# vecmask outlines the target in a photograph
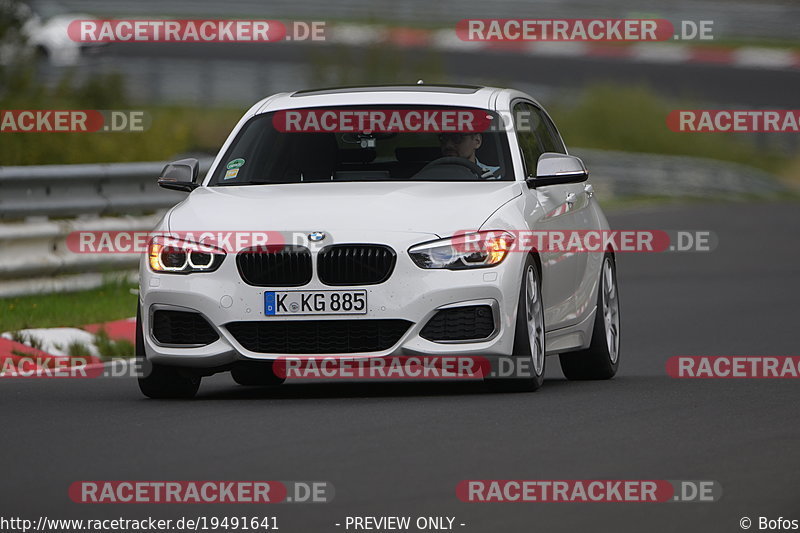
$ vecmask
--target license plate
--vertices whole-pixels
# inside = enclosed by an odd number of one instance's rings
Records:
[[[367,299],[366,290],[340,291],[329,290],[331,291],[268,291],[264,293],[264,303],[265,315],[270,316],[303,315],[342,314],[367,314]]]

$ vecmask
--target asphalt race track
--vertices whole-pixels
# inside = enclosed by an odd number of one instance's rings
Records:
[[[566,382],[554,358],[549,358],[546,385],[535,394],[491,394],[475,383],[384,384],[296,383],[272,390],[242,388],[226,374],[205,380],[195,401],[153,401],[142,398],[133,379],[57,380],[1,380],[0,385],[2,463],[0,516],[79,518],[277,515],[281,532],[346,531],[334,525],[349,515],[455,515],[458,532],[598,531],[740,531],[740,517],[800,518],[800,496],[796,484],[800,463],[800,382],[796,380],[678,380],[665,376],[665,361],[672,355],[798,355],[798,297],[800,293],[799,206],[793,203],[717,203],[660,207],[612,214],[609,220],[616,229],[687,229],[716,231],[720,245],[713,253],[631,254],[619,257],[623,337],[621,374],[604,382]],[[226,505],[83,505],[70,502],[66,489],[76,480],[131,480],[328,480],[337,488],[332,504]],[[721,501],[713,503],[559,503],[473,504],[457,501],[454,486],[464,479],[622,479],[717,480],[724,489]]]

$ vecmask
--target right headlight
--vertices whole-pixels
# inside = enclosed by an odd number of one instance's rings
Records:
[[[512,234],[504,231],[481,231],[415,245],[408,250],[409,255],[417,266],[428,269],[448,269],[452,270],[489,267],[500,264],[505,258],[512,246],[515,238]]]
[[[211,272],[217,270],[226,256],[226,251],[210,245],[180,239],[161,236],[154,236],[148,244],[148,263],[152,271],[160,273],[187,274],[197,272]]]

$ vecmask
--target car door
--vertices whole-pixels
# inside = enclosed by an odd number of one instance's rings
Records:
[[[576,321],[580,322],[587,316],[595,304],[595,294],[594,287],[599,275],[599,267],[602,261],[603,252],[578,252],[575,257],[576,275],[574,289],[574,295],[576,311]],[[595,212],[596,206],[593,206],[593,191],[588,180],[581,183],[571,184],[568,194],[574,195],[569,207],[575,226],[579,230],[598,229],[597,216]],[[537,108],[540,118],[538,131],[549,151],[567,154],[565,145],[556,127],[546,113]]]
[[[542,292],[545,311],[545,322],[547,330],[559,329],[576,323],[575,287],[580,259],[577,254],[550,246],[548,250],[540,251],[542,262]],[[567,232],[579,228],[574,205],[583,189],[581,184],[558,184],[525,189],[530,201],[525,204],[535,207],[540,206],[541,212],[532,208],[526,214],[529,226],[535,231],[547,232],[549,243],[554,232]],[[539,157],[546,152],[564,152],[563,143],[560,147],[553,143],[552,137],[544,135],[547,126],[542,119],[543,115],[531,102],[517,101],[512,107],[516,134],[527,176],[535,176]]]

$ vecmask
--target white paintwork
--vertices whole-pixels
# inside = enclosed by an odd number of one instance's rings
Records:
[[[201,188],[192,193],[190,201],[179,204],[170,214],[170,230],[179,231],[183,228],[226,230],[265,228],[275,231],[325,231],[332,235],[341,230],[358,230],[365,227],[386,232],[414,232],[435,234],[444,237],[461,230],[475,230],[500,206],[521,195],[524,185],[516,182],[422,182],[347,182],[301,183],[263,186],[219,187]],[[443,197],[459,209],[447,209],[447,216],[443,216]]]
[[[537,166],[537,177],[543,177],[556,176],[575,173],[586,173],[586,169],[584,164],[579,158],[556,153],[545,153],[540,156]]]
[[[524,253],[510,253],[502,263],[492,268],[456,271],[420,269],[410,260],[407,250],[414,245],[463,230],[608,229],[608,225],[594,198],[586,195],[585,182],[529,188],[525,182],[522,157],[514,132],[507,132],[515,182],[325,182],[197,189],[167,215],[157,230],[184,231],[217,230],[271,230],[304,233],[323,230],[329,236],[325,243],[376,243],[390,245],[397,253],[396,267],[390,278],[382,284],[352,287],[368,290],[368,318],[393,318],[410,320],[414,325],[396,345],[387,351],[345,355],[351,357],[421,354],[507,355],[512,353],[516,315],[525,258]],[[264,317],[263,292],[272,288],[248,286],[241,280],[231,253],[216,272],[181,275],[152,273],[143,257],[140,267],[140,299],[146,354],[156,363],[213,368],[243,358],[272,359],[280,355],[248,352],[234,340],[222,324],[244,320],[295,320],[309,317]],[[586,348],[591,340],[602,253],[544,253],[540,255],[549,354]],[[515,99],[535,100],[518,91],[484,87],[472,94],[461,94],[413,91],[363,92],[294,97],[284,92],[256,103],[233,130],[204,181],[206,185],[240,127],[255,114],[300,107],[385,104],[469,106],[508,114]],[[439,308],[478,302],[490,304],[498,313],[499,331],[486,341],[454,344],[434,343],[417,334]],[[158,347],[150,336],[149,309],[155,305],[198,311],[219,331],[220,339],[209,346],[193,348]],[[319,282],[315,274],[310,283],[292,289],[319,290],[332,288]],[[575,202],[565,210],[566,196],[575,194]],[[220,300],[229,295],[233,305],[221,306]],[[336,316],[317,316],[317,320],[337,320]],[[310,246],[314,262],[317,248]]]
[[[101,46],[101,43],[82,43],[74,41],[68,35],[69,24],[76,20],[91,20],[95,18],[87,14],[79,13],[64,12],[44,19],[40,14],[24,5],[20,12],[25,19],[21,28],[21,33],[25,38],[29,47],[42,49],[46,52],[49,62],[56,66],[69,66],[77,64],[80,60],[82,47],[95,46]]]

